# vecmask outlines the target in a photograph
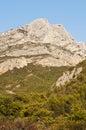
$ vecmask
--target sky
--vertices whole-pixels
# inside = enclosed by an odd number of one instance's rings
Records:
[[[8,30],[22,26],[29,23],[34,20],[40,18],[44,18],[48,19],[49,23],[52,24],[63,24],[67,31],[78,41],[86,42],[86,0],[0,0],[0,33]]]

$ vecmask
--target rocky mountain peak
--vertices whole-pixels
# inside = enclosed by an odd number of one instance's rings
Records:
[[[35,20],[29,24],[27,25],[37,25],[38,23],[38,27],[40,25],[45,25],[45,27],[48,23],[49,25],[48,19],[44,18],[40,18]]]
[[[35,42],[36,42],[38,38],[38,41],[45,43],[57,44],[57,39],[58,41],[58,45],[60,41],[59,40],[63,41],[68,40],[71,42],[75,41],[74,40],[71,35],[67,32],[63,25],[60,24],[56,25],[51,25],[48,21],[47,19],[41,19],[43,18],[39,19],[38,19],[29,24],[25,26],[24,27],[24,31],[25,29],[28,33],[28,37],[31,38],[29,39]]]
[[[25,26],[10,30],[7,32],[1,34],[0,37],[0,73],[2,73],[7,71],[10,69],[12,70],[14,67],[18,68],[26,66],[29,63],[40,64],[44,66],[66,66],[75,65],[86,58],[86,44],[84,43],[77,43],[74,39],[66,30],[63,25],[59,24],[55,24],[55,25],[50,24],[47,19],[41,19],[43,18],[39,19],[38,19],[29,24],[25,25]]]

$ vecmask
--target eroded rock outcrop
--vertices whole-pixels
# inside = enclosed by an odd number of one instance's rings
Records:
[[[65,83],[70,81],[71,79],[75,78],[81,73],[82,69],[82,67],[78,68],[75,68],[71,71],[64,72],[62,76],[60,77],[59,78],[56,83],[56,86],[61,86],[65,85]]]

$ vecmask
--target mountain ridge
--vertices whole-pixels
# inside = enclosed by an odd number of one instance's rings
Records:
[[[69,66],[78,64],[80,62],[86,58],[86,44],[84,43],[77,43],[75,40],[66,30],[61,24],[57,25],[58,24],[53,25],[48,22],[48,20],[44,19],[41,18],[34,21],[33,22],[22,27],[17,28],[4,33],[0,34],[0,73],[3,73],[16,67],[16,68],[20,68],[25,66],[29,63],[37,64],[41,64],[43,66]]]

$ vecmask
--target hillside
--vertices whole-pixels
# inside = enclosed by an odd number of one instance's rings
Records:
[[[83,61],[76,66],[76,68],[82,67],[82,71],[76,76],[78,77],[74,77],[68,82],[66,82],[64,86],[60,86],[60,87],[56,86],[57,79],[62,76],[64,72],[68,71],[72,72],[75,67],[59,67],[61,68],[55,67],[43,67],[39,65],[34,65],[30,64],[22,69],[14,69],[5,73],[0,76],[0,106],[0,123],[1,121],[0,128],[2,128],[4,124],[4,129],[7,130],[8,128],[16,130],[17,129],[34,130],[61,130],[59,129],[66,130],[86,130],[86,61]]]
[[[1,91],[0,89],[1,93],[3,89],[4,92],[10,92],[12,91],[14,93],[22,93],[26,94],[24,93],[39,92],[43,92],[41,91],[45,92],[50,90],[51,88],[51,86],[53,86],[58,78],[59,77],[63,74],[62,73],[66,71],[70,67],[43,67],[40,65],[27,64],[29,65],[23,68],[17,69],[16,68],[11,71],[11,70],[1,75],[0,76],[0,85]]]

